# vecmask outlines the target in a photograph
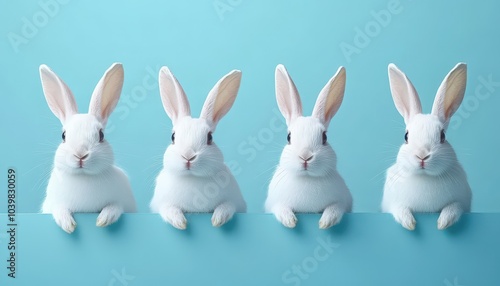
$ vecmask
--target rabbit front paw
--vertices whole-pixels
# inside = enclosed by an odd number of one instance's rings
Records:
[[[233,216],[235,212],[235,208],[231,205],[226,203],[220,205],[215,209],[211,219],[213,227],[219,227],[223,225],[230,220]]]
[[[187,220],[183,213],[181,209],[173,207],[165,207],[160,209],[160,215],[164,221],[170,224],[174,227],[181,230],[185,230],[187,227]]]
[[[339,223],[341,220],[343,216],[343,211],[339,210],[337,205],[332,205],[330,206],[329,206],[324,210],[322,215],[319,221],[319,228],[322,229],[326,229]]]
[[[297,223],[297,219],[295,215],[291,209],[290,208],[282,207],[277,207],[274,212],[275,216],[279,222],[281,222],[285,227],[289,228],[293,228],[295,227]]]
[[[71,234],[75,229],[77,224],[76,223],[70,211],[66,209],[59,209],[61,210],[57,210],[52,213],[54,219],[57,225],[63,229],[63,230],[69,234]]]
[[[416,226],[416,221],[413,215],[409,209],[407,208],[402,208],[393,213],[395,220],[399,223],[405,228],[409,230],[414,230]]]
[[[96,221],[96,226],[100,227],[104,227],[109,225],[117,221],[123,212],[123,208],[120,207],[116,205],[108,205],[102,209]]]
[[[457,222],[463,212],[461,207],[458,203],[454,203],[445,207],[441,212],[437,222],[437,226],[439,230],[443,230],[451,226]]]

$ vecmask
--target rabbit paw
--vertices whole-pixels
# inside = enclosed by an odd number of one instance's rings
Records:
[[[462,210],[459,204],[455,203],[454,203],[445,207],[441,212],[437,222],[437,226],[439,230],[443,230],[451,226],[458,221],[463,211]]]
[[[281,207],[274,211],[275,216],[279,222],[281,222],[285,227],[289,228],[293,228],[295,227],[297,223],[297,219],[295,215],[291,209],[289,208]]]
[[[409,209],[407,208],[403,208],[393,213],[395,220],[399,223],[405,228],[409,230],[414,230],[416,226],[416,221],[413,215]]]
[[[105,207],[104,207],[100,213],[96,221],[96,226],[100,227],[104,227],[109,225],[117,221],[123,212],[122,208],[116,205],[109,205]]]
[[[234,215],[235,209],[232,205],[223,203],[225,204],[223,204],[219,205],[214,211],[211,221],[213,226],[215,227],[219,227],[223,225],[230,220],[233,216]]]
[[[174,227],[181,230],[185,230],[187,227],[187,220],[184,215],[181,209],[173,207],[166,207],[160,209],[160,215],[164,221],[170,224]]]
[[[331,205],[325,209],[319,221],[319,228],[322,229],[326,229],[339,223],[341,220],[343,216],[343,212],[339,210],[338,211],[338,207]]]
[[[62,210],[57,210],[52,213],[54,219],[57,225],[63,229],[63,230],[69,234],[71,234],[75,229],[77,224],[76,223],[70,211],[66,209],[60,209]]]

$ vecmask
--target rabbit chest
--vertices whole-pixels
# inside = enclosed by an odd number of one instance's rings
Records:
[[[81,174],[66,174],[54,169],[50,178],[47,189],[47,196],[42,208],[44,212],[51,212],[54,208],[61,207],[69,208],[72,212],[99,212],[107,205],[114,203],[123,206],[125,211],[131,211],[135,208],[130,185],[126,176],[119,168],[113,167],[109,171],[102,174],[91,175]]]
[[[471,193],[469,185],[466,179],[463,179],[455,174],[448,174],[437,176],[422,174],[412,174],[405,176],[397,173],[394,167],[389,169],[382,207],[386,210],[394,206],[409,207],[412,211],[423,212],[439,212],[447,205],[454,202],[459,202],[465,210],[470,209],[470,203]]]
[[[244,203],[234,178],[231,177],[224,181],[220,181],[212,178],[189,176],[182,177],[178,176],[171,176],[168,172],[164,171],[158,177],[154,196],[151,203],[151,207],[156,212],[160,205],[167,205],[180,207],[183,211],[192,212],[211,212],[224,201],[231,201],[236,203],[238,212],[242,210]]]
[[[266,203],[266,209],[270,209],[276,204],[282,204],[292,208],[293,211],[300,212],[320,212],[333,203],[337,203],[349,205],[352,201],[351,195],[344,181],[337,172],[335,175],[328,177],[296,176],[274,177],[270,185],[270,189],[268,199]]]

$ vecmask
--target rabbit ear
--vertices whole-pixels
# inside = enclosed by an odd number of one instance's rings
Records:
[[[390,87],[393,99],[397,109],[404,119],[407,125],[409,121],[413,115],[421,113],[422,109],[419,97],[413,85],[406,75],[394,64],[390,63],[388,67],[388,71],[389,77]]]
[[[173,125],[176,125],[177,120],[182,117],[191,115],[189,102],[184,91],[182,87],[175,77],[167,67],[163,66],[160,70],[159,75],[159,84],[160,94],[163,106],[167,114],[172,121]]]
[[[202,109],[200,117],[207,120],[211,126],[212,131],[215,131],[216,126],[219,121],[231,108],[236,98],[240,85],[242,73],[238,70],[233,70],[218,81],[209,93]]]
[[[285,67],[281,63],[276,67],[275,74],[275,84],[276,96],[279,109],[282,114],[286,120],[287,126],[296,118],[302,115],[302,106],[299,94],[295,85],[293,81],[289,75]]]
[[[65,83],[47,66],[42,64],[39,68],[40,75],[43,89],[45,97],[49,107],[55,116],[60,120],[63,125],[67,119],[78,112],[76,103],[73,95],[71,91]]]
[[[120,97],[124,80],[124,71],[121,63],[114,63],[104,74],[94,89],[89,106],[89,114],[92,114],[105,126],[109,117],[116,106]]]
[[[336,73],[328,82],[321,91],[318,97],[314,107],[312,115],[320,119],[323,124],[327,128],[332,118],[336,113],[341,105],[344,95],[346,79],[346,73],[344,67],[339,67]]]
[[[467,75],[467,67],[465,63],[458,63],[448,74],[440,85],[435,98],[432,110],[432,114],[437,115],[441,121],[447,126],[451,117],[459,107],[464,97],[466,87]]]

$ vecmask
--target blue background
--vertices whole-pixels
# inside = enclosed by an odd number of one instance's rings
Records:
[[[387,77],[387,64],[393,62],[406,72],[417,88],[425,110],[430,111],[436,90],[446,74],[459,60],[468,63],[468,85],[464,102],[451,123],[447,135],[466,171],[474,193],[473,212],[500,212],[498,133],[499,86],[485,85],[484,81],[500,82],[499,1],[284,1],[245,0],[175,1],[63,1],[48,15],[43,6],[54,1],[0,1],[0,83],[3,102],[0,106],[0,173],[15,167],[18,177],[17,209],[19,213],[37,213],[42,202],[55,151],[60,141],[61,124],[50,111],[43,96],[38,71],[39,64],[48,64],[72,88],[81,111],[86,112],[92,91],[105,70],[116,60],[125,64],[125,82],[121,100],[111,119],[106,135],[114,149],[117,164],[129,173],[140,213],[147,213],[154,186],[154,180],[161,167],[164,150],[170,142],[171,123],[161,106],[156,76],[162,65],[167,65],[179,79],[189,97],[194,115],[198,115],[207,94],[217,80],[232,69],[242,69],[243,77],[239,95],[232,109],[219,125],[214,137],[233,169],[252,214],[239,215],[225,227],[217,229],[210,227],[208,215],[189,215],[190,225],[186,232],[177,231],[152,214],[125,215],[117,224],[105,229],[94,227],[96,214],[77,214],[78,229],[70,236],[58,228],[49,215],[19,214],[18,219],[18,280],[6,280],[4,266],[0,274],[0,283],[68,285],[154,285],[160,282],[171,283],[274,285],[285,282],[281,275],[293,265],[304,263],[313,253],[319,239],[331,236],[340,247],[301,284],[382,285],[496,285],[500,279],[498,272],[500,231],[498,214],[470,214],[450,230],[436,231],[436,214],[416,216],[419,223],[416,232],[408,232],[395,223],[389,214],[349,214],[339,226],[326,231],[317,230],[318,215],[300,215],[297,230],[284,229],[271,215],[262,215],[267,186],[286,140],[286,131],[276,105],[274,90],[274,69],[280,62],[288,68],[301,94],[305,113],[310,114],[318,93],[341,64],[347,68],[347,84],[344,102],[329,128],[329,139],[339,158],[339,168],[354,196],[354,212],[378,212],[386,168],[392,164],[404,136],[404,122],[393,105]],[[7,258],[6,215],[0,215],[0,260]],[[136,278],[128,284],[111,282],[122,269]],[[395,4],[397,12],[381,23],[376,19]],[[30,35],[25,32],[26,21],[40,24]],[[6,194],[0,195],[0,213],[7,212]],[[358,50],[348,56],[341,50],[347,44]],[[10,39],[25,36],[25,42],[17,46]],[[228,10],[219,13],[214,5],[225,5]],[[362,43],[357,42],[361,33],[370,34]]]
[[[161,105],[156,76],[161,65],[167,65],[181,82],[191,102],[193,114],[197,117],[208,92],[219,78],[234,68],[243,70],[243,77],[240,92],[232,109],[220,123],[214,138],[234,171],[248,205],[248,212],[262,213],[268,183],[286,140],[286,129],[278,130],[272,126],[283,121],[276,104],[274,90],[274,68],[279,63],[285,64],[299,89],[306,114],[310,114],[318,93],[341,64],[347,68],[347,84],[344,102],[329,128],[329,139],[339,158],[339,168],[354,196],[354,212],[378,212],[386,168],[393,163],[404,134],[404,122],[393,105],[387,77],[387,64],[393,62],[406,72],[417,88],[426,112],[430,112],[435,93],[444,76],[459,60],[468,63],[468,83],[465,100],[447,134],[468,174],[474,194],[473,211],[492,212],[500,210],[498,164],[500,157],[498,143],[500,127],[495,116],[500,102],[498,86],[492,87],[487,98],[476,95],[475,89],[482,84],[480,78],[500,81],[500,63],[499,4],[495,1],[341,1],[189,1],[93,2],[69,1],[59,4],[53,16],[48,15],[37,1],[3,1],[0,13],[0,56],[2,96],[4,103],[0,105],[1,135],[1,171],[11,166],[18,170],[20,189],[17,208],[22,212],[37,212],[42,201],[55,150],[60,141],[60,124],[47,107],[40,84],[38,65],[48,64],[73,90],[81,112],[86,112],[92,91],[105,70],[115,61],[123,62],[125,70],[125,82],[121,100],[112,117],[107,136],[115,151],[117,164],[129,173],[140,212],[148,212],[156,175],[161,168],[163,152],[170,142],[171,123]],[[390,19],[377,24],[377,14],[393,6],[397,8]],[[34,33],[26,35],[24,18],[40,27]],[[358,29],[369,33],[368,41],[357,45]],[[28,41],[15,46],[10,38],[15,34]],[[340,47],[347,44],[358,50],[347,56]],[[230,8],[218,12],[216,3]],[[5,204],[0,204],[0,212],[7,210]],[[489,91],[483,87],[481,94]]]

